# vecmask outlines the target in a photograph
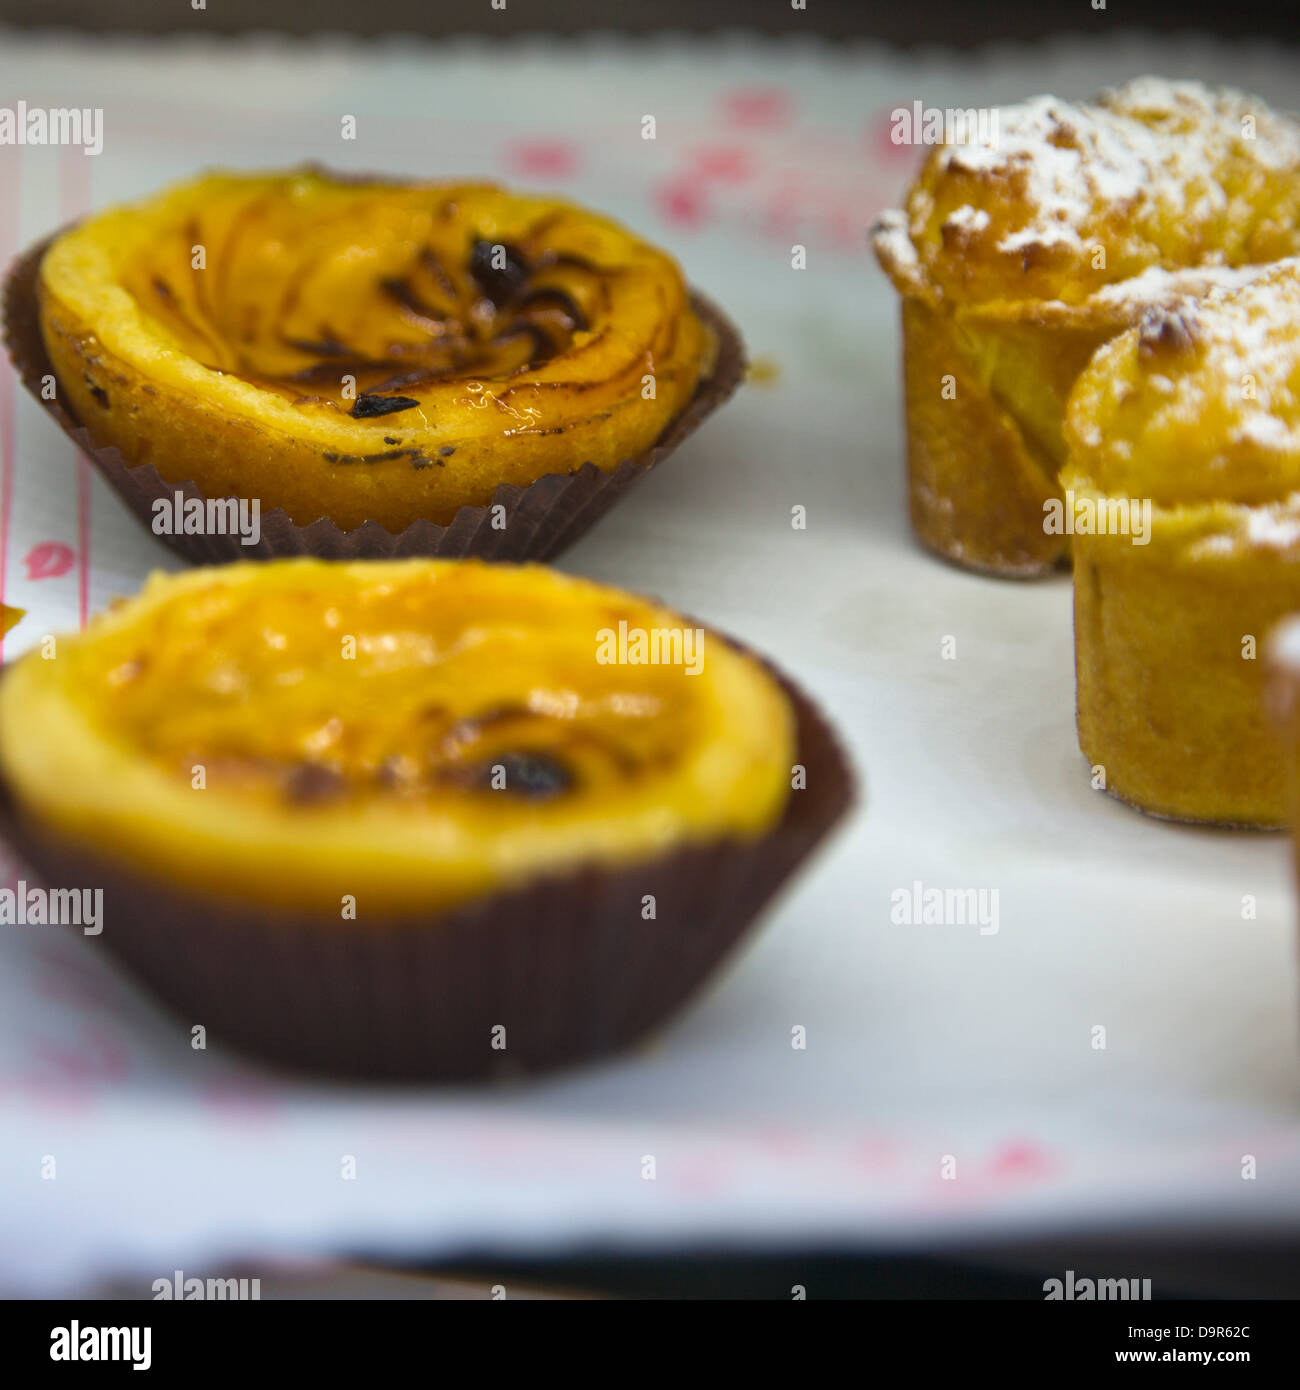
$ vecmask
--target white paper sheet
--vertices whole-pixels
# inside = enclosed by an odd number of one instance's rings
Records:
[[[74,42],[0,36],[0,102],[103,107],[106,143],[97,159],[69,149],[0,147],[0,258],[81,213],[211,165],[327,164],[440,176],[477,175],[561,190],[615,215],[675,250],[694,281],[728,309],[777,380],[748,388],[560,562],[566,568],[658,595],[769,652],[805,682],[842,729],[866,786],[866,805],[790,890],[719,981],[649,1047],[604,1064],[523,1086],[477,1092],[305,1085],[216,1052],[191,1052],[187,1028],[138,993],[95,941],[40,927],[0,929],[0,1289],[56,1290],[209,1271],[224,1258],[368,1252],[431,1258],[463,1250],[556,1253],[582,1243],[630,1250],[689,1245],[937,1245],[960,1238],[1153,1229],[1274,1233],[1300,1229],[1294,906],[1285,839],[1203,832],[1151,822],[1091,791],[1074,737],[1069,580],[1012,585],[961,574],[914,549],[903,515],[896,301],[865,247],[864,227],[900,194],[918,153],[888,143],[888,111],[903,103],[975,106],[1049,90],[1077,98],[1146,70],[1233,82],[1286,106],[1297,74],[1275,50],[1187,41],[1073,43],[905,56],[867,46],[701,40],[468,43]],[[0,441],[4,470],[3,599],[29,611],[4,646],[8,657],[178,561],[146,534],[23,392],[0,366]],[[999,889],[999,930],[893,924],[890,894],[913,884]],[[342,116],[356,116],[358,140],[340,139]],[[792,506],[807,507],[807,531],[790,528]],[[793,244],[807,246],[807,270],[791,269]]]

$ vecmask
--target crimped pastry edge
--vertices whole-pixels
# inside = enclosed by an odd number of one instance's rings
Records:
[[[754,841],[726,839],[678,847],[657,858],[618,868],[584,866],[433,915],[409,914],[342,930],[338,922],[249,911],[146,877],[36,825],[17,806],[0,776],[0,837],[52,887],[103,886],[107,921],[98,939],[187,1026],[203,1022],[211,1042],[291,1069],[368,1080],[460,1082],[540,1072],[591,1060],[632,1045],[679,1010],[736,946],[760,913],[859,798],[854,773],[832,727],[809,696],[788,676],[758,656],[791,703],[796,719],[796,756],[807,771],[806,789],[792,790],[778,823]],[[656,896],[656,918],[642,920],[644,895]],[[506,1049],[492,1048],[490,1029],[505,1027]]]
[[[711,374],[701,381],[691,401],[648,450],[607,472],[588,462],[574,472],[543,475],[525,487],[502,483],[486,505],[461,507],[452,521],[444,525],[418,518],[396,534],[372,520],[345,531],[325,515],[304,526],[294,522],[280,506],[262,511],[258,544],[246,547],[238,535],[165,535],[157,538],[194,564],[307,555],[333,559],[373,559],[417,556],[451,558],[475,557],[500,561],[543,561],[555,557],[585,533],[643,475],[663,460],[736,391],[747,364],[743,341],[733,322],[705,296],[691,289],[691,307],[715,336],[717,348]],[[24,387],[99,470],[150,533],[154,502],[181,493],[186,500],[208,498],[192,479],[170,482],[161,478],[153,464],[132,465],[115,446],[98,444],[89,430],[59,401],[41,399],[40,379],[55,375],[40,332],[36,287],[41,257],[67,227],[33,245],[13,262],[4,283],[0,309],[5,347]],[[493,526],[493,511],[503,506],[505,524]]]

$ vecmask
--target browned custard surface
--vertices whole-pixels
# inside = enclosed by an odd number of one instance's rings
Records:
[[[34,653],[15,665],[0,688],[0,767],[22,807],[51,829],[176,881],[283,905],[336,910],[344,893],[374,909],[447,906],[477,894],[590,862],[623,864],[656,856],[681,844],[762,834],[776,821],[788,795],[794,754],[792,714],[782,690],[754,659],[647,600],[544,569],[449,561],[369,562],[281,561],[153,577],[141,596],[59,643],[56,660]]]
[[[274,175],[211,174],[136,204],[103,212],[58,239],[41,264],[42,331],[62,389],[97,441],[117,445],[129,462],[153,462],[166,481],[195,480],[208,495],[258,496],[264,506],[283,506],[300,525],[325,515],[348,528],[370,518],[396,530],[418,517],[446,523],[461,505],[486,503],[500,482],[525,483],[590,462],[607,471],[651,448],[711,368],[717,343],[693,311],[682,274],[669,257],[617,225],[570,204],[486,186],[352,181],[310,170]]]

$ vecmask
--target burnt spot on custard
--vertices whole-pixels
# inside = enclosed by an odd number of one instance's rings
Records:
[[[402,768],[400,759],[388,759],[374,771],[374,782],[387,791],[426,792],[437,784],[462,792],[506,794],[510,797],[533,802],[551,801],[571,792],[577,784],[575,773],[565,760],[546,750],[508,749],[467,763],[446,765],[439,769],[432,785],[425,774]],[[280,775],[280,793],[288,804],[304,807],[317,807],[336,803],[354,796],[358,790],[343,772],[323,764],[305,761],[285,768]]]
[[[499,753],[467,767],[457,769],[451,778],[455,783],[471,790],[501,793],[527,801],[549,801],[566,794],[574,788],[576,779],[568,765],[553,754],[538,751],[512,750]]]
[[[400,396],[386,396],[364,393],[358,396],[350,413],[353,418],[361,419],[377,417],[400,412],[417,407],[420,403],[416,398]]]
[[[431,459],[418,448],[406,448],[381,451],[364,455],[329,451],[323,452],[321,456],[324,462],[334,465],[371,465],[405,458],[409,460],[411,466],[417,470],[436,466],[441,467],[446,466],[441,458]]]
[[[347,791],[347,781],[340,772],[320,764],[305,762],[291,767],[284,776],[282,788],[286,800],[293,804],[307,806],[331,802],[340,799]]]
[[[453,381],[503,382],[515,378],[573,349],[574,334],[589,334],[593,314],[609,302],[609,279],[617,273],[576,254],[546,250],[553,215],[544,215],[510,242],[467,231],[461,254],[444,263],[430,245],[417,248],[402,265],[389,264],[369,282],[350,287],[351,302],[315,304],[310,295],[320,260],[308,253],[288,267],[284,282],[261,302],[229,304],[231,247],[255,220],[255,208],[249,208],[223,246],[209,246],[211,270],[191,266],[189,280],[150,272],[140,280],[151,313],[186,342],[191,355],[214,371],[234,374],[303,408],[341,411],[356,420],[378,419],[416,407],[422,389]],[[190,246],[205,241],[195,221],[184,229]],[[580,388],[587,383],[546,382],[538,385]],[[395,448],[401,440],[387,435],[384,442]]]
[[[496,243],[477,238],[471,245],[468,262],[470,275],[487,299],[498,308],[508,305],[521,296],[530,276],[530,267],[522,252],[508,243]]]

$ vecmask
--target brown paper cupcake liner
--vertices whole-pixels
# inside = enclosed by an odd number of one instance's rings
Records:
[[[369,559],[414,557],[479,558],[502,561],[546,561],[562,552],[588,530],[636,481],[668,455],[734,392],[744,373],[746,353],[739,332],[727,317],[703,296],[692,290],[691,301],[696,314],[715,332],[719,348],[713,371],[652,447],[607,473],[589,462],[572,472],[545,475],[527,486],[500,484],[488,505],[462,507],[446,526],[418,518],[396,535],[374,521],[345,532],[326,516],[302,527],[277,506],[261,513],[261,537],[256,545],[244,545],[239,535],[167,535],[156,537],[193,563],[211,563],[308,555],[331,559]],[[1,310],[5,345],[23,384],[109,482],[152,535],[153,502],[181,493],[185,499],[208,500],[192,480],[165,482],[152,464],[131,465],[114,446],[100,445],[66,406],[40,397],[41,379],[54,373],[41,336],[36,288],[41,258],[59,232],[17,257],[4,282]],[[492,508],[504,507],[504,525],[492,526]]]
[[[667,1020],[711,975],[770,899],[850,807],[856,794],[851,769],[831,729],[809,698],[781,673],[772,671],[795,709],[798,761],[806,770],[806,788],[792,791],[779,823],[756,841],[723,840],[678,849],[626,868],[584,867],[432,916],[413,914],[376,924],[272,915],[157,881],[46,832],[21,813],[0,779],[0,834],[50,887],[104,889],[102,942],[189,1027],[204,1025],[209,1042],[281,1065],[341,1077],[417,1081],[464,1081],[496,1075],[531,1074],[624,1049]],[[655,917],[642,919],[645,895],[655,898]]]

